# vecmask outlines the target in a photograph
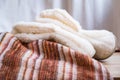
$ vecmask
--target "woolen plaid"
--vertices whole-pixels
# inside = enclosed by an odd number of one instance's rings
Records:
[[[27,44],[22,43],[15,37],[12,34],[8,33],[1,33],[0,36],[0,80],[112,80],[112,79],[107,69],[99,62],[87,56],[77,52],[73,50],[58,43],[48,41],[44,40],[39,40],[31,42]]]

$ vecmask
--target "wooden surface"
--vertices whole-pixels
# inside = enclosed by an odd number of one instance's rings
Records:
[[[114,80],[120,80],[120,53],[114,53],[112,56],[105,60],[100,61],[107,67],[107,68],[113,77],[117,79]]]

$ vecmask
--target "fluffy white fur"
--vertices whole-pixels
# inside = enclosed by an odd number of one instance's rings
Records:
[[[75,32],[72,28],[68,26],[57,20],[49,18],[42,18],[38,17],[40,18],[36,18],[36,21],[42,23],[52,23],[63,29],[67,31],[72,32],[74,31]]]
[[[48,25],[46,22],[46,24],[34,22],[20,22],[18,23],[17,23],[14,25],[12,33],[15,33],[13,34],[18,33],[31,33],[36,34],[43,33],[47,32],[45,33],[49,32],[47,33],[55,32],[54,30],[55,26],[52,24],[48,23]],[[49,28],[48,26],[49,24]]]
[[[60,9],[49,9],[44,11],[43,10],[40,14],[40,17],[45,18],[51,18],[59,21],[66,25],[67,25],[76,31],[80,31],[79,30],[81,27],[77,21],[73,19],[71,15],[69,15],[67,11]]]
[[[105,59],[112,55],[112,54],[114,50],[116,45],[116,41],[115,37],[113,33],[106,30],[85,30],[81,29],[81,27],[78,22],[71,17],[65,10],[57,9],[50,9],[48,10],[42,11],[40,14],[40,16],[37,16],[36,21],[38,22],[21,22],[16,24],[13,29],[12,33],[14,33],[16,37],[18,37],[21,41],[25,42],[29,42],[40,39],[54,40],[56,42],[60,43],[69,47],[84,54],[88,55],[97,59]]]
[[[39,39],[53,39],[57,42],[65,45],[77,51],[79,51],[79,52],[90,56],[93,57],[95,53],[95,51],[91,43],[84,39],[79,37],[76,35],[72,34],[72,33],[65,30],[54,24],[50,23],[45,23],[29,22],[23,22],[16,24],[13,29],[13,32],[17,38],[18,37],[21,40],[27,42]]]
[[[71,17],[66,11],[58,9],[51,9],[53,10],[49,9],[51,10],[46,10],[41,12],[40,15],[41,16],[37,18],[37,21],[43,23],[51,23],[55,24],[61,28],[67,31],[68,31],[73,34],[79,36],[77,37],[83,38],[89,41],[94,47],[96,51],[96,53],[94,57],[97,59],[105,59],[112,55],[112,54],[114,50],[116,45],[116,41],[115,37],[113,33],[106,30],[85,30],[81,29],[80,25],[72,18]]]
[[[115,49],[116,45],[116,38],[113,33],[106,30],[83,30],[77,34],[79,34],[79,36],[81,36],[85,39],[86,39],[91,42],[94,47],[96,51],[96,53],[94,57],[94,58],[99,59],[105,59],[112,55]]]

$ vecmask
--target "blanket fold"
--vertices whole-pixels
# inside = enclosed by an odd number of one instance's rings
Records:
[[[1,33],[0,36],[0,80],[112,80],[112,78],[109,73],[107,69],[99,62],[86,55],[80,53],[76,51],[71,49],[68,47],[64,46],[61,44],[45,40],[38,40],[25,44],[23,43],[13,35],[10,33]]]

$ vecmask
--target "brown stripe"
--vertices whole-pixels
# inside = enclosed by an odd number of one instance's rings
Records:
[[[59,60],[60,59],[58,50],[57,45],[56,43],[47,41],[47,46],[46,44],[47,47],[48,57],[49,55],[48,59]]]
[[[51,50],[52,53],[51,53],[54,60],[56,60],[57,56],[55,55],[58,53],[55,53],[55,48],[54,43],[51,43],[51,48],[52,52]]]
[[[90,70],[89,70],[91,66],[89,65],[90,63],[88,58],[86,57],[88,56],[82,56],[84,57],[83,61],[84,61],[84,64],[81,66],[83,66],[83,70],[84,76],[83,75],[84,79],[88,80],[89,78],[91,80],[89,75],[88,75],[90,72]],[[84,60],[84,59],[86,59],[86,63]]]
[[[55,49],[56,47],[56,51],[58,58],[59,61],[60,59],[60,54],[58,50],[58,44],[56,44],[56,45]]]
[[[11,70],[8,72],[12,73],[8,76],[10,79],[15,79],[13,80],[17,79],[17,74],[15,74],[19,71],[20,67],[16,66],[11,67]],[[20,60],[17,60],[17,58],[13,64],[16,64],[20,63]],[[14,60],[14,57],[13,58]],[[11,58],[11,60],[12,60],[12,59]],[[17,62],[18,63],[16,63],[16,62]],[[16,73],[16,71],[17,71],[17,72]]]
[[[55,59],[54,52],[54,46],[52,42],[49,43],[49,47],[50,53],[49,52],[50,56],[49,58],[54,60]]]
[[[3,75],[5,75],[7,79],[10,79],[10,80],[15,80],[17,76],[17,74],[19,70],[20,60],[21,58],[19,56],[15,56],[19,54],[22,54],[20,50],[21,50],[20,47],[22,46],[20,44],[18,40],[17,40],[13,43],[13,45],[12,45],[11,49],[8,51],[7,52],[3,60],[3,66],[2,66],[1,70],[4,70],[4,72],[6,72],[6,73],[3,73]],[[4,70],[4,69],[6,66],[10,66],[8,68]],[[24,50],[24,51],[22,50],[22,52],[26,51]],[[5,71],[6,70],[6,71]]]
[[[16,42],[15,40],[11,47],[6,53],[4,56],[3,61],[4,64],[8,66],[11,66],[10,63],[11,65],[10,60],[12,55],[15,50],[14,49],[16,43],[18,43],[17,39]],[[17,48],[19,47],[17,46],[16,46]],[[5,63],[5,61],[6,61],[6,62]]]
[[[15,57],[11,58],[11,63],[13,58],[13,63],[17,66],[12,67],[10,76],[11,80],[16,80],[19,72],[21,63],[21,59],[24,55],[27,50],[23,45],[22,47],[22,45],[19,41],[19,43],[15,45],[15,47],[18,46],[20,47],[19,48],[15,50],[14,54],[11,55],[15,55],[13,56]],[[21,46],[19,46],[19,45],[20,45]],[[14,48],[13,49],[14,51]],[[13,79],[14,78],[16,79]]]
[[[17,68],[15,72],[14,71],[14,75],[15,73],[17,77],[21,66],[22,57],[24,56],[27,51],[27,50],[23,45],[22,47],[22,43],[18,51],[16,52],[20,53],[16,56],[16,60],[17,58],[19,62],[15,62],[15,64],[18,63],[19,65],[18,69],[17,67],[15,68]],[[16,73],[17,73],[18,74],[16,74]],[[17,79],[17,78],[16,77],[16,79]]]
[[[18,40],[16,40],[11,48],[8,52],[7,54],[6,52],[6,56],[5,54],[3,61],[4,63],[7,58],[7,62],[6,60],[7,63],[4,65],[9,66],[9,70],[8,68],[6,76],[8,79],[13,78],[11,77],[15,75],[16,74],[10,75],[11,72],[14,72],[10,70],[14,68],[19,65],[14,63],[17,61],[14,59],[15,55],[13,54],[16,52],[16,48],[17,49],[21,46],[19,45],[15,45],[18,44]],[[9,64],[8,65],[8,63],[9,63]],[[14,76],[14,78],[15,78],[15,77]]]
[[[50,43],[47,41],[45,41],[45,45],[46,43],[45,47],[46,47],[47,59],[50,59],[52,54],[49,53],[51,53],[50,48]]]
[[[46,45],[45,42],[46,44],[45,40],[43,40],[42,45],[44,56],[45,60],[47,57]]]
[[[59,52],[58,51],[58,47],[57,43],[54,43],[54,47],[56,56],[56,60],[60,60]]]
[[[57,73],[57,69],[58,61],[54,60],[50,61],[52,60],[43,59],[40,66],[39,75],[37,76],[39,76],[38,80],[56,80],[57,79],[57,75],[56,77]]]
[[[66,63],[66,61],[63,66],[63,75],[62,80],[64,80],[65,74],[65,69],[66,65],[65,67]],[[64,52],[63,46],[61,46],[61,51],[63,55],[64,59],[65,62],[66,60]]]
[[[10,55],[14,57],[10,57],[12,58],[8,60],[10,61],[11,60],[10,64],[11,63],[13,62],[13,66],[11,67],[10,71],[11,75],[10,73],[9,78],[11,78],[11,80],[16,80],[17,78],[17,74],[18,76],[17,72],[18,73],[20,69],[19,65],[20,66],[21,59],[24,54],[25,53],[27,49],[22,46],[21,47],[21,43],[20,45],[18,40],[18,44],[17,42],[16,45],[13,46],[17,48],[13,48],[14,51],[13,54]],[[18,49],[17,47],[18,45]],[[13,58],[13,61],[12,60]]]
[[[95,80],[95,73],[94,64],[91,58],[87,56],[85,56],[87,60],[86,65],[87,66],[86,69],[88,71],[84,72],[87,73],[87,79],[91,80]],[[88,67],[87,65],[88,63]]]
[[[39,40],[37,40],[37,43],[36,43],[38,55],[40,56],[40,50],[39,46],[42,46],[40,45],[39,44]]]
[[[73,64],[73,62],[71,54],[70,48],[68,48],[68,53],[70,60],[71,64]]]
[[[75,52],[75,56],[78,67],[77,65],[77,79],[80,80],[86,80],[84,79],[84,75],[85,75],[86,75],[84,72],[83,68],[84,63],[83,58],[85,56],[81,56],[79,53]],[[83,76],[83,72],[84,74]]]
[[[61,50],[64,60],[65,62],[66,60],[65,55],[63,50],[63,46],[61,46]]]
[[[6,80],[6,73],[8,72],[4,72],[8,69],[8,67],[4,65],[1,67],[5,67],[1,69],[0,70],[0,80]]]
[[[70,67],[70,70],[68,74],[69,76],[69,80],[73,79],[72,78],[73,65],[71,65],[74,64],[72,57],[71,52],[69,48],[64,48],[64,46],[61,46],[60,52],[59,54],[58,48],[58,44],[56,43],[51,42],[47,41],[42,41],[42,45],[38,45],[39,42],[35,42],[29,43],[28,47],[31,51],[32,54],[29,56],[25,62],[25,67],[23,79],[25,79],[26,70],[29,68],[28,63],[29,59],[32,59],[33,61],[32,70],[30,74],[30,80],[32,80],[35,64],[36,60],[40,55],[39,46],[42,46],[43,52],[44,55],[45,53],[45,57],[42,59],[38,75],[38,79],[41,80],[55,80],[57,79],[57,75],[59,75],[57,71],[58,71],[58,62],[60,59],[60,54],[62,54],[64,58],[64,64],[63,71],[63,75],[62,79],[66,78],[65,77],[65,74],[64,74],[66,70],[65,71],[66,64],[67,66],[66,62],[71,64]],[[22,57],[23,57],[25,53],[28,49],[23,46],[17,39],[16,41],[14,41],[11,48],[6,53],[2,61],[2,65],[3,64],[0,70],[0,80],[16,80],[21,66]],[[95,68],[96,68],[93,64],[93,59],[86,56],[77,52],[75,52],[75,57],[77,64],[75,63],[77,66],[77,80],[95,80]],[[99,64],[101,63],[95,63],[98,64],[98,78],[101,80],[102,80],[104,76],[103,77],[102,66]],[[106,68],[105,68],[107,76],[107,79],[110,80],[110,75]],[[11,39],[14,39],[11,36],[5,47],[7,48]],[[34,58],[31,58],[31,57],[36,54],[39,56],[35,56]],[[5,50],[4,48],[3,52]]]
[[[57,65],[58,65],[58,61],[55,60],[50,60],[50,59],[48,59],[48,57],[44,58],[41,62],[39,71],[38,80],[56,80],[57,78],[56,74],[57,74]],[[43,43],[42,47],[43,47],[43,50],[46,53],[47,51],[46,51],[47,48],[45,46],[48,46],[48,45],[46,45],[45,41]],[[53,55],[51,53],[53,53],[54,51],[53,52],[50,52],[50,55]],[[49,48],[49,47],[48,47]],[[46,55],[47,56],[47,55]]]
[[[59,60],[58,59],[56,51],[56,48],[55,43],[52,43],[53,51],[53,55],[55,60]]]
[[[0,72],[1,72],[3,71],[1,70],[5,70],[2,72],[4,73],[0,73],[0,79],[2,76],[6,76],[8,70],[4,68],[7,68],[4,66],[9,65],[8,61],[7,63],[2,62],[2,67],[1,65]],[[10,52],[7,52],[10,50],[8,50],[5,54],[3,58],[4,61],[4,59],[8,60],[9,59],[5,58],[6,54]],[[10,42],[6,44],[8,45],[7,46],[8,46]],[[13,41],[13,43],[12,46],[14,43]],[[10,39],[12,39],[11,37]],[[8,47],[6,47],[6,48],[7,48]],[[7,71],[6,72],[6,70],[7,70]]]

